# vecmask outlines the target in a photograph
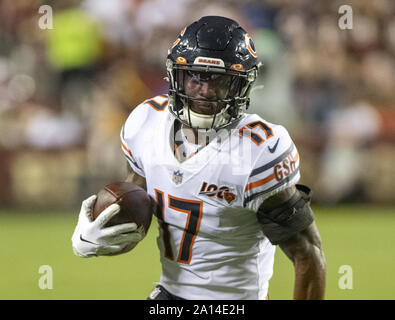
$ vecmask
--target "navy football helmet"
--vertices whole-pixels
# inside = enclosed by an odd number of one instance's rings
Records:
[[[167,73],[170,84],[169,93],[169,109],[185,125],[192,128],[210,128],[217,129],[225,127],[237,121],[249,106],[249,95],[253,84],[257,76],[257,56],[253,41],[247,32],[235,21],[224,17],[214,16],[206,16],[186,27],[181,32],[168,53],[166,64]],[[185,91],[185,81],[188,77],[197,83],[207,81],[224,92],[223,96],[216,95],[216,99],[188,96]],[[191,107],[196,102],[209,104],[214,106],[214,111],[209,114],[193,111]]]

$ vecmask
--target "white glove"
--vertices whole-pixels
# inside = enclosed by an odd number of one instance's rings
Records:
[[[104,225],[114,216],[120,212],[120,206],[117,204],[112,204],[100,213],[96,220],[92,221],[92,210],[97,196],[93,195],[82,202],[81,210],[79,216],[78,222],[72,237],[72,243],[74,254],[81,257],[86,257],[106,255],[113,255],[123,253],[123,251],[134,246],[145,237],[145,233],[143,227],[139,227],[134,223],[127,223],[104,228]]]

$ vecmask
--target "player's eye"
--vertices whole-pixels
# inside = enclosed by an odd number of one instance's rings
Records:
[[[187,73],[189,77],[193,79],[193,80],[206,82],[207,81],[212,81],[217,79],[222,76],[221,75],[205,72],[199,72],[188,70]]]
[[[204,77],[201,73],[197,72],[195,72],[188,70],[187,73],[188,76],[192,81],[197,83],[201,81],[204,81],[205,78]]]
[[[224,75],[212,73],[204,72],[198,72],[189,70],[188,69],[187,74],[192,81],[197,83],[200,82],[204,82],[211,81],[215,83],[213,84],[220,84],[218,85],[224,84],[228,84],[230,81],[230,76],[228,75]]]

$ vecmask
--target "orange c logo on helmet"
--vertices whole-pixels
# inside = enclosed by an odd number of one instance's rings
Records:
[[[183,64],[187,63],[187,60],[183,57],[178,57],[176,60],[177,63],[182,63]]]
[[[240,71],[244,70],[244,68],[242,64],[234,64],[229,68],[231,69]]]
[[[251,54],[253,57],[257,58],[257,52],[255,51],[255,47],[250,35],[248,34],[246,34],[246,43],[248,50]]]

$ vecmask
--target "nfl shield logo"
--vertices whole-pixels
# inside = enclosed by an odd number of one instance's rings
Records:
[[[183,172],[182,174],[179,170],[173,172],[173,182],[176,184],[178,184],[182,183],[183,176]]]

